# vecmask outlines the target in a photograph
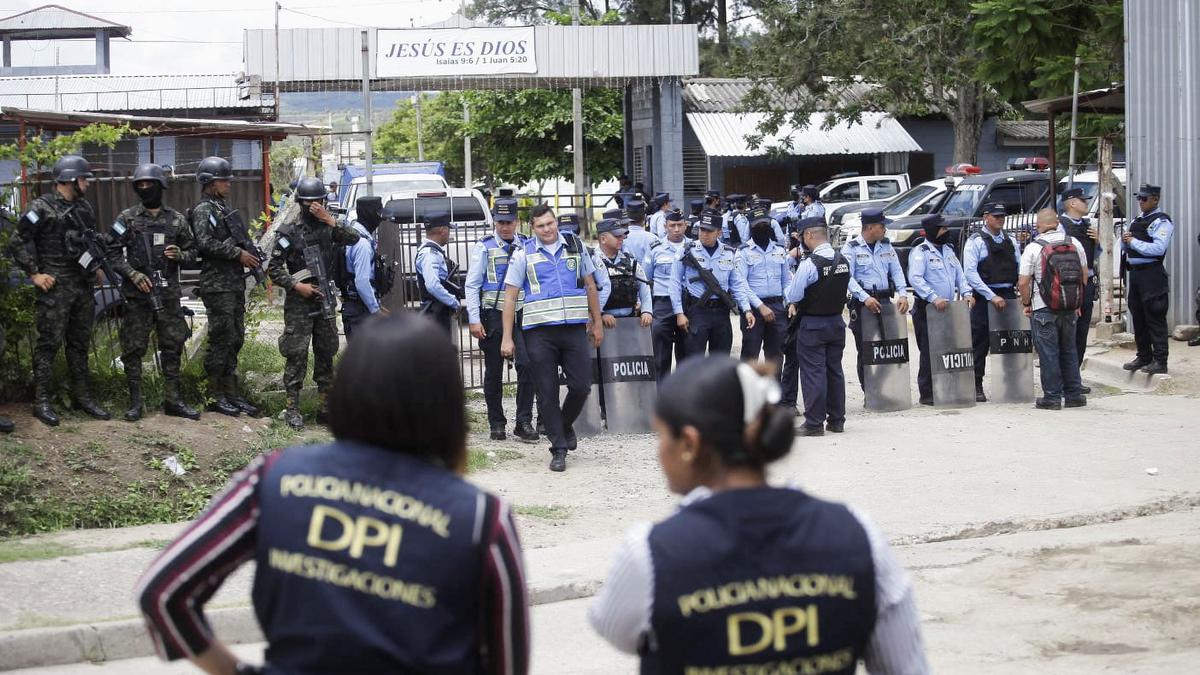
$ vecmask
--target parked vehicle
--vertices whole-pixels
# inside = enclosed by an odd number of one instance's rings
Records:
[[[463,188],[446,188],[438,190],[405,190],[388,195],[383,205],[393,213],[392,220],[381,225],[378,234],[379,249],[396,265],[397,282],[391,294],[403,293],[402,300],[415,300],[418,294],[415,267],[416,250],[425,239],[424,224],[427,214],[438,212],[449,212],[451,223],[451,239],[447,247],[447,257],[458,267],[454,281],[461,284],[468,266],[471,246],[493,228],[491,213],[483,196],[478,190]]]
[[[441,162],[418,162],[374,165],[373,170],[373,181],[372,190],[375,195],[384,196],[407,190],[440,190],[449,187],[444,175],[444,168]],[[366,195],[365,189],[366,181],[364,166],[345,166],[342,170],[335,201],[332,205],[345,211],[348,220],[353,220],[356,215],[354,211],[357,198]]]
[[[820,200],[826,207],[826,219],[831,225],[835,212],[844,207],[861,206],[860,210],[868,207],[868,202],[890,199],[910,188],[910,180],[908,174],[861,176],[854,172],[849,172],[835,175],[831,179],[816,186],[820,196]],[[786,210],[789,202],[777,202],[772,205],[773,210],[779,211]]]
[[[920,220],[928,213],[942,213],[950,230],[950,240],[956,251],[961,253],[963,240],[982,219],[982,205],[998,201],[1005,204],[1009,214],[1033,214],[1047,202],[1050,175],[1044,171],[1006,171],[995,173],[969,176],[962,179],[954,190],[943,194],[942,198],[925,213],[909,215],[894,219],[888,230],[888,236],[900,257],[901,264],[907,269],[908,251],[925,240]],[[1023,218],[1021,222],[1032,224],[1032,218]]]
[[[911,215],[923,216],[929,213],[938,205],[948,189],[954,188],[964,179],[960,176],[949,176],[945,178],[924,182],[885,202],[882,206],[885,216],[894,219]],[[845,216],[834,215],[834,219],[840,219],[840,223],[831,223],[831,228],[837,226],[842,243],[858,235],[861,231],[861,211],[871,207],[864,205],[860,210],[852,206]]]

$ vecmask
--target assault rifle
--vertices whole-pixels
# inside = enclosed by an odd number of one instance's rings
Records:
[[[326,320],[334,320],[336,316],[336,303],[334,286],[326,268],[321,249],[319,245],[305,245],[303,252],[305,264],[310,275],[309,279],[315,280],[318,290],[320,305],[320,309],[310,312],[310,316],[320,317]]]
[[[267,260],[267,256],[249,236],[248,227],[238,211],[233,210],[223,216],[231,236],[226,239],[224,243],[236,246],[248,252],[260,261],[259,267],[249,268],[249,274],[253,275],[257,285],[265,285],[267,280],[264,270]]]
[[[697,302],[704,302],[714,296],[718,299],[730,310],[736,312],[737,308],[736,303],[728,291],[722,288],[712,272],[700,265],[690,246],[680,260],[683,264],[697,272],[700,280],[706,288],[705,293]],[[684,289],[685,300],[692,296]]]
[[[149,294],[151,306],[154,312],[160,312],[163,308],[162,291],[168,287],[167,279],[162,270],[162,262],[165,258],[164,253],[165,246],[160,245],[156,246],[152,243],[153,233],[147,232],[141,232],[140,238],[150,270],[148,275],[151,287]]]
[[[121,288],[120,278],[108,262],[108,242],[106,237],[97,232],[90,217],[81,214],[77,206],[73,206],[67,213],[77,226],[76,234],[68,243],[80,266],[90,275],[94,275],[97,269],[102,270],[105,278],[105,284],[113,287],[124,301],[124,294]]]

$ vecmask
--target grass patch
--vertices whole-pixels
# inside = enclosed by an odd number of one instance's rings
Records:
[[[564,506],[556,505],[544,506],[546,505],[517,505],[512,509],[517,515],[546,520],[565,520],[569,518],[570,514],[570,509]]]
[[[0,564],[23,561],[51,559],[71,555],[76,555],[83,552],[70,546],[55,542],[39,542],[25,543],[17,541],[2,541],[0,545]]]
[[[508,449],[498,449],[488,450],[473,448],[468,450],[468,458],[467,469],[468,473],[472,473],[487,469],[492,468],[504,462],[522,458],[522,454],[516,451]]]

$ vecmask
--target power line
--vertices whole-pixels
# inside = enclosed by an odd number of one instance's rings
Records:
[[[242,14],[248,12],[271,12],[274,8],[197,8],[195,9],[170,9],[118,10],[96,11],[97,15],[155,14],[231,13]],[[386,6],[407,3],[419,3],[425,0],[392,0],[388,2],[352,3],[339,3],[339,8],[350,9]],[[329,4],[323,5],[303,5],[290,8],[284,7],[283,10],[308,9],[329,9]],[[0,9],[0,12],[20,12],[27,11],[26,9]]]
[[[351,22],[336,20],[300,11],[286,7],[281,7],[281,10],[287,12],[332,23],[341,24],[362,28],[371,28],[368,26]]]

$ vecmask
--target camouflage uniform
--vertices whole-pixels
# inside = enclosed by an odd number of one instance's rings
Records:
[[[178,399],[181,353],[191,332],[183,314],[178,270],[181,263],[192,263],[198,260],[193,235],[184,215],[164,205],[155,214],[139,203],[122,211],[117,220],[127,228],[122,236],[113,232],[114,247],[110,259],[114,270],[125,279],[123,289],[126,300],[120,335],[125,375],[131,386],[141,383],[143,359],[147,350],[151,328],[156,331],[164,380],[164,398],[169,401]],[[162,303],[161,311],[154,312],[150,295],[139,290],[133,280],[139,273],[151,278],[154,269],[159,269],[168,286],[158,290]],[[176,261],[162,256],[162,249],[174,245],[181,250]]]
[[[243,250],[228,240],[233,236],[225,217],[231,210],[224,201],[205,195],[201,202],[194,206],[190,214],[190,222],[196,245],[202,260],[199,293],[205,306],[208,326],[208,345],[204,360],[204,367],[209,383],[209,394],[236,394],[238,356],[244,342],[245,332],[246,280],[245,270],[239,259]]]
[[[284,308],[285,330],[278,343],[281,354],[286,358],[283,382],[286,390],[289,411],[295,412],[307,367],[309,344],[311,340],[314,357],[314,369],[313,378],[323,399],[332,382],[334,357],[339,349],[339,338],[335,319],[325,319],[320,315],[321,303],[317,298],[305,299],[292,289],[298,281],[306,281],[305,277],[297,278],[292,276],[306,267],[303,253],[306,245],[320,246],[327,274],[331,273],[335,244],[354,245],[360,236],[352,227],[339,223],[331,227],[319,221],[314,223],[301,216],[280,225],[268,265],[268,273],[273,283],[287,290]],[[315,284],[315,279],[306,279]]]
[[[72,393],[77,400],[90,400],[88,357],[89,343],[94,320],[94,277],[79,264],[79,257],[83,250],[78,242],[81,225],[94,230],[95,215],[91,204],[81,197],[73,201],[66,200],[56,189],[34,199],[19,221],[13,244],[13,256],[17,264],[26,274],[42,273],[54,276],[55,284],[49,291],[36,291],[36,317],[37,339],[33,360],[36,403],[49,403],[54,359],[65,338],[65,354],[72,381]],[[78,209],[78,221],[69,215],[72,208]]]
[[[12,421],[6,417],[0,415],[0,432],[9,433],[14,430],[14,425]],[[0,359],[2,359],[6,344],[5,329],[3,323],[0,323]]]

